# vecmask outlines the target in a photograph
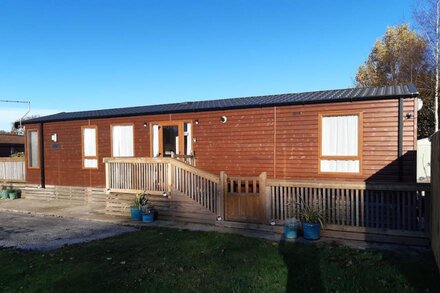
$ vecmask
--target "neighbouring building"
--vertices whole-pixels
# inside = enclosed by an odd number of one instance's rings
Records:
[[[8,157],[15,153],[24,152],[25,138],[26,137],[22,135],[8,134],[0,134],[0,157]]]

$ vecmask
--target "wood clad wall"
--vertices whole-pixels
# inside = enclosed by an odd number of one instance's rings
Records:
[[[135,156],[141,157],[150,156],[150,126],[144,127],[144,122],[184,120],[199,120],[199,125],[193,125],[193,136],[198,139],[193,145],[197,161],[197,168],[217,174],[224,170],[232,176],[257,176],[263,172],[267,172],[269,178],[281,178],[370,180],[374,181],[381,180],[398,181],[397,148],[398,100],[393,100],[370,101],[275,107],[162,115],[142,116],[44,123],[45,143],[46,184],[77,186],[105,186],[103,157],[111,157],[110,125],[122,123],[134,123]],[[318,113],[357,111],[363,112],[363,161],[362,174],[348,177],[341,175],[318,174]],[[414,99],[405,99],[404,113],[412,113],[412,118],[404,118],[404,180],[415,181],[416,115]],[[81,153],[81,126],[94,125],[98,127],[98,152],[99,168],[95,170],[82,170]],[[28,170],[28,183],[39,183],[39,172]],[[59,148],[53,148],[49,138],[51,133],[57,133]],[[219,118],[224,115],[228,117],[227,123],[221,124]],[[34,125],[26,125],[27,129],[34,128]]]
[[[431,199],[432,197],[431,206],[431,246],[439,268],[440,270],[440,132],[437,132],[432,136],[431,143],[432,144],[431,149]]]

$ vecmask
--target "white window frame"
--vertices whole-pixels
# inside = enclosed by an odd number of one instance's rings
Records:
[[[39,133],[39,129],[29,129],[27,132],[26,141],[27,139],[27,152],[26,150],[27,156],[27,165],[29,169],[39,169],[40,167],[40,148]],[[37,140],[36,141],[36,146],[32,146],[36,148],[36,154],[37,162],[36,166],[31,166],[31,143],[30,134],[35,131]]]
[[[135,142],[134,135],[134,124],[132,123],[127,123],[123,124],[114,124],[110,126],[111,138],[111,153],[112,157],[134,157],[134,140]],[[122,155],[115,155],[114,152],[114,132],[113,134],[114,127],[122,127],[124,126],[130,126],[132,131],[132,136],[131,134],[132,139],[131,146],[131,152],[130,154]]]
[[[82,168],[85,169],[98,169],[99,167],[98,154],[98,127],[94,125],[90,125],[88,126],[82,126],[81,129],[82,152]],[[85,129],[94,129],[95,133],[95,154],[94,156],[88,155],[85,154],[85,141],[84,139]],[[96,167],[92,167],[88,166],[85,165],[86,160],[95,160],[96,162]]]
[[[318,173],[323,174],[334,174],[339,176],[344,174],[349,175],[362,175],[363,163],[362,153],[363,137],[363,113],[358,111],[347,111],[345,112],[328,112],[319,114],[319,130],[318,137],[319,141],[318,168]],[[358,115],[358,130],[357,128],[358,136],[358,145],[357,156],[349,155],[346,156],[342,155],[323,155],[323,125],[322,125],[324,117],[353,116]],[[359,168],[358,172],[330,171],[323,171],[321,167],[321,161],[358,161]]]

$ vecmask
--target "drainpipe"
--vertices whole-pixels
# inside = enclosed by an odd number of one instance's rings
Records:
[[[398,181],[401,182],[403,181],[403,101],[403,97],[399,97],[398,108]]]
[[[40,173],[41,187],[44,188],[45,188],[45,166],[44,161],[45,163],[44,156],[44,123],[40,123],[40,151]]]

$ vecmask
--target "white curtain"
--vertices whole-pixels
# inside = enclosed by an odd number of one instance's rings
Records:
[[[358,156],[358,142],[359,138],[358,119],[359,119],[358,115],[344,115],[340,116],[330,116],[322,118],[322,156]],[[356,173],[359,172],[359,160],[321,160],[321,172],[352,172]]]
[[[359,161],[357,160],[321,160],[321,172],[344,172],[357,173],[360,171],[359,168]]]
[[[119,125],[117,126],[112,126],[112,157],[130,157],[134,156],[133,145],[133,125]]]
[[[97,159],[84,159],[84,167],[87,168],[97,168],[98,166],[98,164]]]
[[[191,123],[184,123],[186,124],[185,126],[186,130],[185,134],[186,146],[185,154],[187,155],[191,155],[192,153],[192,140]]]
[[[29,134],[29,149],[30,147],[29,154],[29,166],[32,167],[38,167],[39,163],[39,156],[38,151],[39,153],[38,138],[38,132],[36,131],[29,131],[28,136]]]
[[[89,157],[97,156],[96,155],[96,129],[94,128],[84,128],[83,131],[83,136],[84,156]]]
[[[180,149],[179,144],[179,136],[176,136],[175,139],[176,151],[176,155],[179,155],[180,154],[179,149]]]
[[[358,156],[358,115],[348,115],[346,116],[338,116],[322,117],[322,156]]]
[[[153,132],[152,139],[153,157],[159,157],[160,152],[159,149],[159,126],[157,125],[153,125],[152,130]]]

